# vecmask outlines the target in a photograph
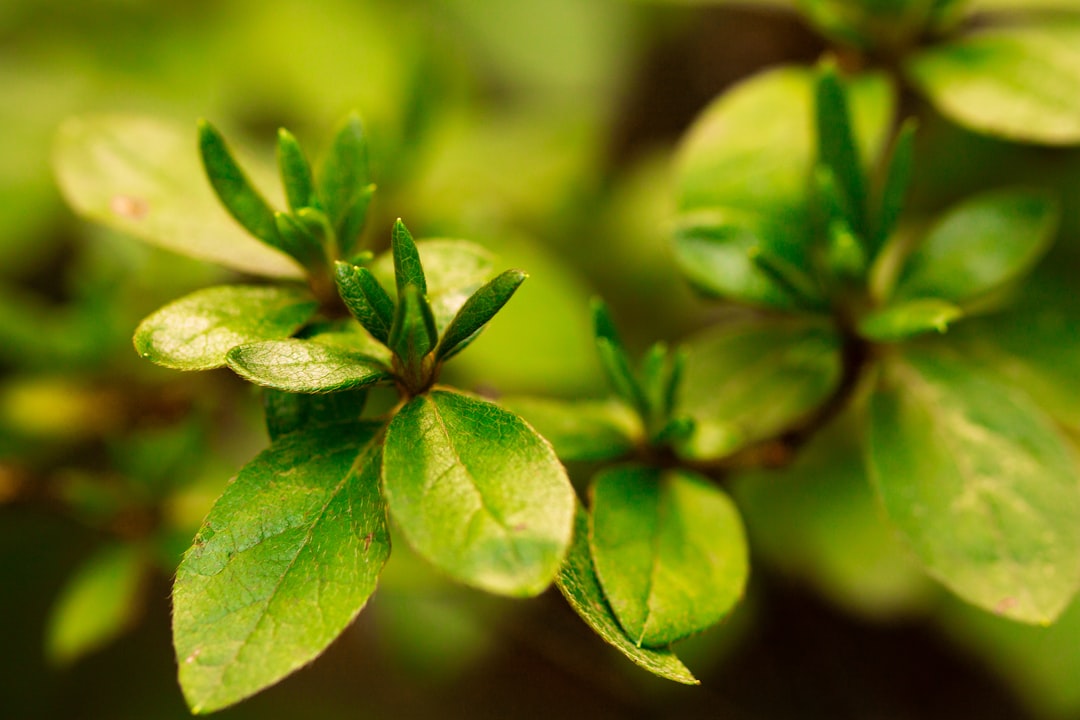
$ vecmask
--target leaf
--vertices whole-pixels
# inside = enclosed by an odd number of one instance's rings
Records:
[[[147,118],[116,115],[73,117],[61,125],[53,152],[57,179],[66,200],[79,214],[163,248],[203,260],[219,263],[235,270],[266,276],[298,278],[302,274],[298,265],[285,254],[249,236],[223,209],[207,182],[196,153],[192,152],[190,131]]]
[[[912,352],[887,364],[871,401],[867,449],[871,478],[889,516],[929,574],[965,600],[980,607],[1017,621],[1045,624],[1052,622],[1072,598],[1080,581],[1080,497],[1075,459],[1059,432],[1023,393],[981,374],[977,367],[940,353]]]
[[[578,614],[603,640],[618,650],[634,663],[658,676],[684,684],[695,685],[698,681],[670,650],[642,648],[630,641],[619,625],[604,595],[595,571],[588,543],[588,515],[579,507],[575,514],[574,537],[567,557],[556,579],[556,584],[563,595]]]
[[[324,267],[326,263],[326,256],[321,242],[310,230],[306,224],[301,223],[285,213],[278,212],[273,215],[278,234],[278,241],[276,246],[291,256],[309,270]]]
[[[660,647],[708,628],[727,615],[743,594],[748,574],[748,549],[739,513],[727,495],[696,474],[683,470],[665,471],[630,465],[605,470],[593,480],[589,540],[596,571],[606,596],[623,629],[637,646]]]
[[[597,346],[603,368],[611,386],[618,396],[639,412],[643,418],[649,415],[648,405],[637,378],[634,374],[628,354],[616,329],[606,304],[601,299],[595,299],[591,302]]]
[[[866,234],[866,217],[867,181],[860,161],[858,148],[855,143],[850,113],[844,91],[834,63],[827,63],[819,69],[815,91],[816,129],[818,140],[818,161],[831,171],[843,196],[847,223],[855,232]]]
[[[951,209],[929,232],[904,265],[895,292],[897,298],[937,297],[944,300],[964,301],[986,293],[1028,272],[1049,247],[1054,238],[1060,215],[1059,205],[1043,192],[1013,189],[982,194]]]
[[[795,425],[822,403],[834,390],[840,378],[840,340],[829,323],[810,319],[752,318],[720,325],[692,339],[687,345],[688,357],[675,414],[692,418],[696,425],[695,433],[678,451],[687,457],[704,459],[722,457],[756,441],[772,437]]]
[[[340,235],[348,220],[348,215],[358,196],[366,191],[371,182],[367,139],[359,116],[354,113],[349,115],[338,129],[322,162],[318,176],[318,189],[325,206],[326,213],[334,230]]]
[[[367,388],[323,394],[303,394],[286,392],[267,388],[263,395],[263,404],[265,412],[268,434],[272,440],[295,431],[338,424],[345,422],[358,422],[367,398]]]
[[[914,161],[914,137],[917,123],[911,118],[904,121],[894,142],[889,160],[883,185],[881,189],[874,229],[869,246],[870,256],[874,257],[884,246],[896,227],[904,207],[906,194],[911,183]]]
[[[226,365],[226,353],[233,347],[247,343],[288,337],[298,330],[315,312],[318,305],[306,290],[289,286],[232,285],[202,289],[166,305],[142,321],[135,331],[134,342],[136,350],[143,357],[170,368],[185,370],[203,370]]]
[[[918,299],[902,302],[873,311],[860,320],[857,328],[860,335],[869,340],[877,342],[898,342],[923,333],[932,332],[945,333],[949,324],[963,316],[963,311],[951,303],[934,299]]]
[[[995,26],[918,52],[909,59],[904,68],[910,79],[942,113],[959,123],[980,132],[1013,140],[1062,145],[1080,143],[1080,21],[1062,14],[1044,22]]]
[[[372,357],[327,344],[302,339],[284,339],[243,344],[233,348],[227,354],[228,365],[233,371],[250,382],[287,392],[300,393],[324,393],[363,387],[391,378],[389,369]]]
[[[395,416],[388,429],[383,466],[384,493],[391,513],[410,544],[419,554],[457,580],[494,593],[516,596],[533,596],[545,589],[557,573],[571,539],[575,494],[551,446],[517,416],[493,404],[453,392],[438,390],[412,398]]]
[[[414,285],[422,295],[427,294],[427,285],[423,266],[415,242],[400,218],[394,224],[392,235],[392,244],[391,253],[393,258],[395,275],[395,284],[399,296],[407,285]]]
[[[339,294],[350,312],[372,336],[384,344],[388,342],[395,311],[394,303],[378,281],[367,268],[356,266],[349,263],[338,261],[335,265],[335,278]]]
[[[379,485],[381,424],[348,423],[283,435],[245,467],[217,501],[177,570],[173,594],[173,634],[181,686],[193,713],[207,713],[231,705],[276,682],[318,656],[358,614],[374,590],[377,578],[390,552],[390,540]]]
[[[510,397],[500,398],[500,405],[520,416],[551,444],[561,461],[597,461],[618,459],[632,451],[643,435],[641,422],[636,413],[623,403],[615,400],[595,400],[567,401],[536,397]]]
[[[281,241],[278,235],[273,210],[250,182],[228,148],[222,135],[207,120],[200,120],[198,124],[199,148],[206,174],[219,199],[234,219],[255,236],[272,247],[281,249]]]
[[[356,258],[356,246],[366,225],[368,210],[376,189],[375,184],[370,184],[360,190],[356,195],[347,210],[337,234],[340,256],[347,259]]]
[[[320,204],[317,193],[311,167],[303,151],[295,137],[286,129],[280,128],[278,132],[278,164],[289,207],[294,213],[303,208],[319,208]]]
[[[67,583],[50,614],[46,642],[46,654],[53,663],[67,665],[113,640],[134,620],[138,606],[139,592],[145,569],[144,557],[139,548],[129,545],[111,545],[98,550],[76,573]]]
[[[438,340],[434,318],[430,306],[417,286],[409,284],[405,286],[399,298],[388,340],[388,345],[398,357],[407,363],[418,361],[434,349]]]
[[[437,359],[447,359],[458,352],[479,333],[482,329],[507,302],[528,275],[520,270],[507,270],[472,294],[455,316],[444,333],[436,353]]]

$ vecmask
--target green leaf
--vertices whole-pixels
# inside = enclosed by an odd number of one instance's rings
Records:
[[[344,237],[343,230],[349,222],[349,213],[358,196],[366,192],[371,182],[367,140],[359,116],[354,113],[347,117],[337,131],[323,159],[318,177],[318,188],[326,213],[335,232]]]
[[[190,131],[147,118],[105,115],[71,118],[60,127],[54,151],[54,164],[60,188],[69,204],[81,215],[168,250],[254,274],[278,277],[301,277],[301,270],[289,256],[249,236],[224,210],[207,183],[196,153],[192,151]],[[273,178],[271,173],[259,173],[256,178]],[[252,171],[258,166],[247,163]]]
[[[306,290],[296,287],[235,285],[214,287],[200,290],[166,305],[142,321],[136,330],[134,340],[136,350],[143,357],[170,368],[185,370],[203,370],[226,365],[226,353],[233,347],[247,343],[288,337],[300,328],[317,310],[317,304]]]
[[[362,387],[391,378],[389,369],[374,358],[338,347],[308,340],[286,339],[242,344],[227,352],[227,361],[230,368],[246,380],[264,386],[292,393],[325,393]]]
[[[284,213],[278,212],[273,214],[278,234],[278,242],[277,247],[294,258],[309,270],[326,266],[326,256],[321,242],[310,230],[306,224],[302,224],[292,217]]]
[[[357,244],[366,225],[369,207],[376,190],[374,183],[363,188],[356,194],[343,219],[337,235],[340,256],[347,259],[355,257]]]
[[[689,458],[707,459],[722,457],[756,441],[772,437],[795,425],[822,403],[834,390],[840,378],[840,340],[830,323],[808,319],[759,319],[751,318],[720,325],[694,338],[687,344],[688,358],[675,415],[691,417],[695,422],[695,433],[678,451]]]
[[[219,199],[231,215],[253,235],[272,247],[281,248],[281,242],[278,236],[273,210],[251,183],[231,153],[222,135],[207,120],[200,120],[198,124],[199,149],[207,176]]]
[[[871,312],[860,320],[857,328],[860,335],[871,341],[888,343],[902,341],[917,335],[935,331],[939,333],[945,333],[949,324],[963,316],[963,311],[951,303],[935,299],[917,299],[891,305]]]
[[[628,354],[616,329],[607,306],[602,300],[596,298],[591,302],[597,346],[602,365],[613,391],[639,412],[643,418],[648,416],[649,410],[646,399],[638,381],[634,374]]]
[[[358,422],[367,398],[367,388],[323,394],[303,394],[286,392],[268,388],[264,391],[263,399],[267,428],[271,440],[275,440],[283,435],[308,428],[321,427],[348,422]]]
[[[417,286],[410,284],[405,286],[399,297],[387,344],[398,357],[407,363],[418,361],[434,349],[438,339],[434,318],[430,306]]]
[[[1077,466],[1068,445],[1053,425],[1023,393],[981,374],[977,367],[946,355],[913,351],[887,363],[871,402],[867,450],[872,480],[889,517],[929,573],[966,601],[1014,620],[1044,624],[1052,622],[1072,598],[1080,581],[1080,494],[1077,484]]]
[[[904,121],[894,142],[879,200],[871,241],[868,249],[871,257],[875,257],[895,230],[904,207],[906,194],[911,183],[914,161],[914,140],[916,123],[912,118]]]
[[[638,647],[626,636],[605,597],[596,574],[588,543],[588,515],[579,507],[575,513],[574,538],[565,562],[556,578],[557,586],[570,605],[601,638],[639,666],[658,676],[684,684],[695,685],[699,682],[669,649],[660,650]]]
[[[904,265],[895,292],[897,298],[933,297],[954,301],[963,301],[985,294],[1028,272],[1047,250],[1054,239],[1060,214],[1059,205],[1043,192],[1014,189],[987,193],[968,200],[950,210],[929,232]]]
[[[528,275],[520,270],[508,270],[498,276],[471,295],[448,326],[439,344],[436,356],[439,360],[451,357],[468,344],[507,302]]]
[[[592,485],[590,544],[595,567],[606,597],[629,638],[638,646],[660,647],[708,628],[727,615],[743,594],[748,574],[748,551],[741,518],[728,496],[701,477],[684,470],[663,471],[639,466],[626,466],[608,469],[597,476]]]
[[[231,705],[274,683],[317,657],[353,620],[374,590],[377,578],[390,552],[390,541],[379,484],[381,424],[350,423],[283,435],[242,470],[217,501],[177,570],[173,594],[173,634],[181,687],[193,713],[207,713]]]
[[[388,429],[383,466],[384,492],[391,514],[416,552],[459,581],[496,593],[517,596],[533,596],[544,590],[556,575],[571,539],[575,494],[551,446],[517,416],[493,404],[453,392],[438,390],[413,398],[395,416]]]
[[[964,36],[955,41],[933,46],[914,55],[905,65],[905,70],[912,81],[942,113],[961,124],[981,132],[1014,140],[1060,145],[1080,143],[1080,22],[1073,16],[1060,15],[1041,23],[1003,24]]]
[[[64,665],[69,664],[106,644],[117,636],[135,619],[141,583],[145,572],[144,556],[138,547],[127,545],[111,545],[97,551],[76,573],[67,583],[50,614],[46,642],[46,654],[53,663]]]
[[[416,244],[407,228],[399,217],[395,222],[392,233],[392,252],[395,274],[395,284],[398,294],[402,294],[403,288],[410,284],[419,289],[421,295],[427,294],[427,285],[424,270]]]
[[[752,264],[777,287],[782,289],[789,297],[793,298],[798,306],[808,309],[823,309],[826,305],[824,296],[814,276],[809,272],[760,246],[754,246],[747,251]]]
[[[278,164],[289,207],[294,213],[303,208],[318,208],[320,205],[310,164],[295,137],[286,129],[280,128],[278,132]]]
[[[338,261],[335,265],[335,278],[340,296],[351,313],[371,335],[384,344],[388,342],[395,311],[394,303],[375,277],[367,268],[356,266],[349,263]]]
[[[826,63],[819,71],[815,91],[816,129],[818,140],[818,161],[831,171],[843,196],[847,224],[858,233],[866,233],[866,216],[867,184],[855,140],[847,100],[834,63]]]
[[[535,397],[516,397],[512,396],[499,399],[502,406],[519,415],[552,444],[557,455],[563,461],[592,461],[613,460],[625,456],[632,451],[643,435],[640,418],[623,402],[613,400],[567,401]]]

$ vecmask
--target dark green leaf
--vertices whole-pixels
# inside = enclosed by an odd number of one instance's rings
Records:
[[[389,370],[374,358],[329,345],[308,340],[288,339],[252,343],[236,346],[227,353],[228,366],[242,377],[257,384],[287,392],[302,393],[323,393],[367,386],[390,377]]]
[[[367,388],[323,394],[305,394],[285,392],[268,388],[263,393],[267,430],[272,441],[283,435],[308,428],[324,427],[345,422],[358,422],[364,407],[367,396]]]
[[[324,212],[314,208],[302,208],[296,213],[295,218],[307,231],[311,235],[317,239],[321,247],[330,249],[331,254],[337,254],[333,248],[336,241],[336,234]]]
[[[378,281],[368,269],[340,261],[335,264],[335,278],[340,296],[351,313],[371,335],[384,344],[388,342],[395,311],[394,303]]]
[[[457,580],[492,592],[518,596],[536,595],[554,579],[571,539],[575,494],[551,446],[517,416],[493,404],[456,393],[438,390],[414,398],[399,411],[389,426],[383,465],[384,494],[394,519],[417,552]]]
[[[560,459],[564,461],[590,461],[613,460],[627,455],[642,438],[643,431],[639,417],[626,404],[615,400],[599,401],[564,401],[545,398],[521,397],[500,398],[500,404],[523,418],[541,435],[551,443]]]
[[[596,575],[588,543],[588,516],[582,509],[578,508],[575,515],[574,538],[565,562],[556,578],[556,584],[563,595],[578,614],[601,638],[639,666],[658,676],[681,683],[691,685],[699,683],[690,672],[669,649],[658,650],[638,647],[625,635],[607,601]]]
[[[935,225],[908,259],[900,276],[895,294],[899,298],[933,297],[953,301],[968,300],[991,291],[1029,271],[1053,241],[1060,213],[1058,204],[1042,192],[1015,189],[987,193],[971,199],[952,209]]]
[[[289,207],[294,213],[303,208],[316,208],[320,206],[310,165],[296,138],[287,130],[281,127],[278,132],[278,164]]]
[[[309,270],[326,266],[326,257],[322,244],[306,225],[298,222],[292,217],[284,213],[279,212],[274,215],[279,241],[277,247],[294,258]]]
[[[830,170],[845,201],[842,205],[847,212],[845,219],[854,232],[866,233],[865,213],[867,193],[865,176],[856,144],[846,97],[834,63],[828,63],[819,70],[816,86],[816,128],[818,139],[818,161]]]
[[[367,222],[368,210],[376,189],[375,184],[370,184],[360,190],[356,195],[347,210],[337,235],[340,257],[348,259],[355,257],[356,248]]]
[[[341,234],[348,221],[349,213],[357,198],[371,184],[367,139],[358,115],[354,113],[347,117],[336,133],[323,159],[318,177],[318,188],[326,213],[335,232]]]
[[[1045,624],[1053,621],[1069,602],[1080,583],[1080,503],[1076,463],[1064,438],[1024,394],[981,374],[977,367],[940,353],[910,351],[903,359],[895,358],[886,365],[871,404],[868,450],[870,474],[886,511],[929,574],[970,603],[1018,621]]]
[[[195,713],[211,712],[239,701],[272,684],[317,657],[358,614],[375,588],[377,578],[391,550],[379,483],[381,424],[352,423],[283,435],[242,470],[214,506],[177,571],[173,594],[173,633],[181,685],[189,705]]]
[[[397,291],[400,296],[404,287],[411,284],[419,289],[421,295],[427,294],[427,285],[424,271],[416,245],[410,233],[400,218],[394,224],[391,241]]]
[[[434,318],[429,304],[417,286],[410,284],[405,286],[399,296],[393,322],[388,339],[388,345],[398,357],[407,362],[418,361],[434,349],[438,339]]]
[[[914,141],[916,122],[912,119],[907,119],[902,125],[894,142],[879,200],[874,229],[868,249],[871,257],[876,256],[895,229],[904,207],[906,194],[911,182],[914,160]]]
[[[754,266],[777,287],[781,289],[801,307],[808,309],[821,309],[826,306],[822,290],[813,275],[802,268],[785,260],[781,256],[773,254],[761,246],[754,246],[748,249],[747,253]]]
[[[143,320],[136,330],[134,340],[136,350],[141,356],[164,366],[184,370],[203,370],[226,365],[226,353],[235,346],[247,343],[289,337],[316,312],[317,304],[306,290],[287,286],[250,286],[238,285],[216,287],[200,290],[165,306]]]
[[[614,391],[644,417],[648,416],[648,406],[637,379],[634,374],[630,360],[605,303],[597,298],[591,302],[592,307],[596,339],[602,366]]]
[[[221,134],[207,121],[201,119],[198,125],[199,147],[205,171],[212,186],[223,205],[234,218],[253,235],[272,247],[281,248],[274,216],[274,212],[261,195],[253,186],[234,158]]]
[[[857,328],[860,335],[869,340],[877,342],[898,342],[923,333],[932,332],[945,333],[949,324],[963,316],[963,311],[951,303],[935,299],[916,299],[882,308],[870,313],[860,320]]]
[[[440,360],[450,357],[460,351],[465,343],[470,342],[507,302],[528,275],[520,270],[508,270],[498,276],[471,295],[448,326],[439,344],[436,356]]]
[[[640,647],[664,646],[709,627],[724,617],[742,596],[748,573],[748,551],[740,516],[728,496],[704,479],[687,471],[664,471],[638,466],[626,466],[606,470],[595,478],[592,488],[592,510],[589,540],[595,567],[606,597],[629,638]]]

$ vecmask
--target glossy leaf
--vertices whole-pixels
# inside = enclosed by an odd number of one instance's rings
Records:
[[[580,507],[575,514],[574,538],[565,562],[556,579],[557,586],[570,605],[601,638],[639,666],[658,676],[681,683],[691,685],[698,684],[697,680],[670,650],[638,647],[626,636],[605,597],[595,572],[588,541],[588,516]]]
[[[515,415],[491,403],[453,392],[437,390],[413,398],[396,414],[388,429],[383,467],[384,494],[394,519],[416,552],[454,578],[490,592],[527,597],[541,592],[554,579],[571,539],[575,494],[551,446]]]
[[[405,286],[399,297],[387,344],[398,357],[407,362],[418,361],[434,349],[438,339],[434,318],[430,306],[418,287],[410,284]]]
[[[286,392],[268,388],[264,391],[263,400],[267,429],[271,440],[296,431],[339,424],[345,422],[358,422],[364,407],[367,396],[367,388],[323,394],[303,394]]]
[[[913,351],[888,363],[871,402],[868,452],[870,475],[887,513],[929,574],[968,602],[1016,621],[1045,624],[1052,622],[1072,598],[1080,582],[1080,490],[1077,485],[1077,467],[1071,449],[1052,424],[1024,394],[981,373],[977,367],[940,353]]]
[[[184,370],[203,370],[226,365],[226,353],[235,346],[248,343],[289,337],[314,315],[317,305],[308,292],[297,287],[236,285],[214,287],[200,290],[166,305],[142,321],[136,330],[134,340],[136,350],[141,356],[164,366]]]
[[[705,629],[722,619],[742,597],[748,573],[748,551],[741,519],[731,499],[705,479],[683,470],[662,471],[641,466],[624,466],[606,470],[596,477],[592,485],[590,544],[595,567],[606,597],[625,632],[636,645],[650,647],[664,646]]]
[[[335,278],[340,296],[351,313],[371,335],[384,344],[388,342],[395,311],[394,304],[390,297],[368,269],[340,261],[335,264]]]
[[[278,165],[289,208],[295,213],[303,208],[318,208],[320,205],[311,168],[306,156],[295,137],[287,129],[281,128],[278,132]]]
[[[392,231],[391,252],[393,258],[397,292],[400,296],[404,287],[411,284],[418,288],[421,294],[427,294],[427,285],[423,266],[414,239],[402,221],[398,219],[395,223]]]
[[[527,276],[524,272],[517,270],[508,270],[498,276],[471,295],[448,326],[440,342],[436,355],[438,359],[448,358],[457,352],[475,336],[509,300]]]
[[[346,222],[348,214],[358,195],[364,192],[371,183],[367,139],[359,116],[354,113],[348,117],[338,129],[323,159],[318,176],[318,189],[327,215],[335,231],[340,233]]]
[[[46,652],[51,661],[58,664],[68,664],[108,643],[134,621],[138,606],[138,597],[142,579],[145,573],[145,560],[139,547],[115,545],[100,549],[85,563],[67,583],[50,614],[46,644]]]
[[[596,461],[617,459],[630,453],[643,435],[640,420],[635,412],[623,403],[615,400],[567,401],[535,397],[512,397],[500,398],[500,404],[520,416],[551,444],[559,458],[564,461]]]
[[[1056,231],[1060,212],[1057,203],[1040,191],[1008,190],[988,193],[973,198],[950,210],[929,232],[906,262],[894,293],[899,298],[933,297],[953,301],[964,301],[991,291],[1029,271],[1050,246]]]
[[[308,340],[286,339],[243,344],[233,348],[227,354],[228,365],[233,371],[250,382],[287,392],[302,393],[322,393],[363,387],[390,378],[389,369],[373,358],[337,347]]]
[[[905,66],[907,74],[941,112],[961,124],[981,132],[1014,140],[1064,145],[1080,142],[1080,19],[1059,15],[1051,21],[995,26],[948,43],[933,46],[914,55]]]
[[[831,170],[844,199],[845,219],[850,227],[857,232],[865,232],[865,216],[867,193],[867,183],[856,145],[847,102],[835,65],[827,64],[819,70],[815,91],[816,129],[818,140],[818,161]]]
[[[821,404],[835,388],[840,379],[840,340],[828,323],[808,320],[746,319],[719,326],[694,338],[687,344],[688,358],[675,414],[691,417],[696,422],[695,433],[679,451],[690,458],[712,458],[721,457],[755,441],[771,437],[791,427]]]
[[[278,236],[273,210],[247,177],[233,156],[220,132],[205,120],[200,120],[198,126],[199,148],[206,173],[211,185],[224,206],[233,217],[253,235],[273,247],[280,248],[280,240]]]
[[[358,614],[373,591],[391,548],[379,483],[381,425],[352,423],[283,435],[245,467],[217,501],[177,570],[173,594],[173,631],[181,688],[194,713],[210,712],[231,705],[276,682],[318,656]]]
[[[963,310],[950,303],[935,299],[917,299],[900,303],[876,310],[860,320],[858,326],[859,334],[869,340],[879,342],[898,342],[923,333],[932,332],[944,333],[952,322],[963,316]]]
[[[208,183],[192,144],[190,129],[180,128],[147,118],[105,115],[73,118],[64,123],[58,134],[53,159],[60,187],[69,204],[82,215],[160,247],[245,272],[276,277],[301,277],[301,268],[285,254],[248,235],[222,207]],[[272,179],[272,174],[259,173],[257,179]],[[249,170],[257,170],[257,165],[248,163]]]

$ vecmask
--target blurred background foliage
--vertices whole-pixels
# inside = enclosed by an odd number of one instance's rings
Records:
[[[729,314],[727,307],[696,300],[677,272],[670,250],[672,148],[698,112],[733,82],[782,61],[814,62],[825,46],[809,29],[768,2],[752,6],[597,0],[322,0],[194,0],[190,2],[5,0],[0,10],[0,355],[0,710],[9,718],[185,718],[167,627],[169,578],[195,529],[226,480],[266,443],[256,392],[226,371],[180,376],[139,360],[129,344],[136,322],[169,299],[227,277],[224,271],[77,221],[61,200],[49,167],[53,138],[66,116],[95,112],[146,114],[190,128],[195,156],[195,118],[207,117],[269,159],[275,128],[286,125],[307,145],[318,146],[348,109],[360,109],[372,137],[377,193],[368,241],[385,248],[392,218],[404,217],[416,235],[474,238],[532,276],[496,324],[452,368],[455,383],[493,393],[527,392],[579,396],[600,387],[588,316],[588,296],[603,294],[636,351],[655,340],[675,341]],[[740,477],[733,486],[756,552],[749,596],[728,622],[681,647],[703,688],[678,688],[647,676],[605,647],[550,593],[532,602],[499,601],[448,583],[398,545],[370,609],[315,665],[221,717],[591,717],[1068,718],[1080,713],[1080,608],[1047,629],[1009,624],[962,605],[927,583],[884,529],[859,465],[826,481],[813,471],[852,439],[840,420],[789,468]],[[961,130],[909,93],[902,100],[922,121],[912,212],[930,214],[977,190],[1017,181],[1055,186],[1066,200],[1060,241],[1040,270],[1028,308],[1043,322],[1055,323],[1080,233],[1080,156],[1077,151],[1011,144]],[[964,330],[978,346],[978,327]]]

